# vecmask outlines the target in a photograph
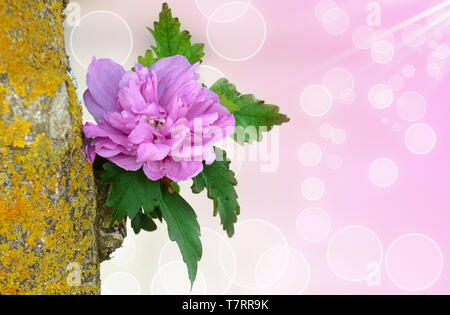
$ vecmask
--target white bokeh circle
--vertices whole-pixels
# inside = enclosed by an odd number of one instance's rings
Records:
[[[306,143],[301,146],[298,153],[299,161],[305,166],[311,167],[319,164],[322,158],[322,150],[317,144],[309,142],[311,143]]]
[[[160,267],[153,276],[151,283],[150,292],[153,295],[203,295],[207,294],[207,285],[204,277],[201,271],[197,271],[197,276],[191,291],[191,284],[188,276],[186,264],[184,262],[176,261],[172,261]]]
[[[371,230],[362,226],[346,226],[334,234],[330,240],[327,250],[327,260],[331,269],[337,276],[346,281],[355,282],[359,282],[367,280],[379,271],[383,260],[383,248],[381,242],[376,234]]]
[[[267,32],[267,26],[264,18],[258,9],[246,2],[238,1],[231,1],[222,4],[212,13],[207,24],[207,39],[210,46],[215,53],[224,59],[231,61],[244,61],[250,59],[259,53],[263,47],[266,40]],[[216,22],[218,16],[230,10],[230,7],[234,7],[247,8],[246,12],[238,18],[226,23]]]
[[[432,127],[427,124],[423,123],[416,123],[409,127],[405,133],[405,144],[409,151],[415,154],[419,155],[423,155],[428,153],[433,150],[436,144],[436,136],[435,132]]]
[[[329,216],[323,209],[319,208],[308,208],[302,211],[301,211],[296,220],[296,229],[299,236],[304,240],[310,242],[319,242],[325,239],[329,235],[331,228],[331,220]]]
[[[416,70],[414,66],[409,64],[407,65],[405,65],[402,69],[402,73],[405,78],[412,78],[415,74]]]
[[[368,99],[373,108],[380,109],[384,109],[390,106],[391,106],[392,103],[394,99],[394,95],[392,90],[388,85],[382,84],[376,84],[370,88],[368,95]]]
[[[435,49],[438,45],[437,41],[435,40],[430,40],[428,43],[428,48],[431,49]]]
[[[420,93],[416,92],[406,92],[399,97],[397,104],[397,111],[400,117],[408,121],[415,121],[419,120],[424,117],[427,109],[427,103],[424,97]]]
[[[203,251],[202,258],[198,265],[198,270],[201,271],[207,287],[207,294],[215,295],[227,293],[233,282],[236,271],[236,256],[226,236],[218,232],[208,228],[202,228],[201,238]],[[167,241],[160,253],[158,265],[161,267],[168,263],[176,261],[182,262],[182,256],[176,243],[171,241]],[[227,265],[230,269],[231,278],[222,270],[222,264]],[[219,260],[221,257],[226,260],[221,263]],[[223,254],[220,253],[222,249]]]
[[[343,160],[342,157],[336,154],[333,154],[328,157],[327,162],[328,167],[332,170],[336,170],[341,168],[343,164]]]
[[[350,22],[349,16],[346,11],[340,8],[332,8],[325,13],[322,21],[322,25],[326,32],[332,35],[340,35],[346,32],[349,26]]]
[[[439,59],[444,60],[450,57],[450,50],[449,46],[445,44],[440,44],[442,45],[437,46],[433,53],[434,56]]]
[[[303,181],[301,185],[301,191],[304,198],[311,201],[315,201],[319,200],[323,197],[325,190],[325,186],[323,182],[318,178],[314,177],[312,177]]]
[[[322,124],[319,128],[319,135],[324,138],[330,138],[334,130],[333,126],[331,124],[325,123],[326,124]]]
[[[329,10],[333,9],[338,8],[337,4],[334,1],[330,0],[321,0],[316,4],[315,9],[315,15],[318,20],[322,22],[323,21],[325,20],[326,14]]]
[[[371,55],[374,62],[380,64],[386,64],[390,62],[394,57],[395,53],[395,49],[393,44],[388,41],[384,40],[380,40],[373,43],[371,49]]]
[[[335,129],[332,133],[330,139],[331,137],[331,141],[335,144],[339,144],[337,145],[343,144],[346,140],[347,136],[345,131],[342,129]]]
[[[220,70],[212,66],[204,64],[202,64],[198,67],[197,72],[200,76],[199,82],[200,80],[200,82],[208,87],[210,87],[218,80],[227,77]]]
[[[301,95],[301,107],[305,113],[312,117],[321,117],[327,114],[332,107],[333,99],[332,95],[328,89],[322,85],[310,85],[304,89]]]
[[[400,288],[407,291],[422,291],[427,289],[437,282],[443,270],[443,256],[441,250],[434,240],[425,235],[416,233],[410,233],[399,237],[390,245],[386,253],[385,262],[386,271],[388,276],[395,285]]]
[[[392,31],[385,29],[380,29],[376,31],[375,31],[372,36],[371,43],[372,45],[377,42],[380,41],[386,41],[390,43],[391,45],[395,47],[396,42],[394,34]]]
[[[446,60],[443,60],[437,51],[432,51],[434,52],[430,53],[427,59],[427,62],[430,63],[436,63],[440,65],[444,65],[445,61]]]
[[[138,281],[132,274],[125,272],[116,272],[109,275],[102,283],[101,287],[102,295],[141,295],[141,287]]]
[[[215,9],[216,9],[225,3],[230,2],[230,0],[195,0],[196,7],[204,17],[208,19],[212,18],[212,14],[213,14]],[[216,18],[212,20],[215,22],[222,23],[226,23],[231,22],[239,18],[246,13],[250,4],[252,0],[244,0],[240,1],[249,5],[238,10],[232,10],[223,17],[221,18]]]
[[[369,168],[369,177],[373,184],[380,187],[387,187],[392,185],[396,180],[398,176],[398,170],[397,166],[393,160],[386,158],[379,158],[372,162]]]
[[[236,260],[235,268],[226,263],[226,253],[224,243],[219,247],[220,257],[219,262],[224,273],[228,278],[232,280],[234,285],[238,286],[245,289],[257,290],[269,287],[282,278],[286,271],[289,264],[289,253],[287,241],[283,233],[273,224],[263,220],[257,219],[250,219],[239,222],[235,226],[235,232],[234,237],[228,240],[235,254]],[[272,272],[269,279],[257,279],[257,275],[255,271],[261,256],[273,247],[277,247],[284,248],[283,255],[277,258],[279,263],[278,268]]]
[[[354,79],[352,73],[346,69],[342,68],[333,68],[326,73],[323,79],[322,85],[326,87],[333,97],[335,99],[344,99],[350,95],[353,91],[354,87]]]
[[[441,67],[438,63],[434,62],[429,62],[427,66],[427,70],[426,68],[428,75],[430,75],[432,77],[438,77],[440,76],[442,71]]]
[[[105,10],[97,10],[88,13],[82,16],[77,24],[73,26],[70,35],[70,48],[74,59],[86,70],[93,56],[104,58],[110,58],[117,61],[119,64],[124,65],[131,55],[133,47],[133,35],[130,27],[126,21],[121,16],[114,12]],[[113,17],[125,26],[125,31],[118,29],[112,29],[115,24],[110,21],[99,21],[99,15],[107,16],[109,18]],[[88,19],[92,19],[96,15],[94,20],[95,26],[102,25],[98,29],[99,34],[94,27],[84,27],[87,29],[83,31],[83,24]],[[119,38],[125,34],[129,37],[129,46],[127,50],[123,44],[128,41],[123,38]],[[86,58],[78,56],[82,54],[86,55],[86,48],[92,49],[92,53],[87,52]],[[114,34],[109,43],[104,42],[109,38],[109,34]],[[81,37],[79,46],[74,44],[79,36]],[[79,47],[80,51],[78,53],[75,47]],[[102,27],[107,24],[108,28]]]
[[[310,281],[310,267],[308,262],[304,255],[297,250],[291,247],[273,247],[263,254],[258,261],[255,270],[255,276],[258,283],[272,283],[272,285],[259,289],[260,292],[265,295],[288,295],[298,295],[303,293],[306,289]],[[280,278],[275,281],[272,280],[274,276],[278,274],[280,266],[285,262],[279,257],[284,257],[286,254],[286,249],[288,252],[289,260],[288,265],[281,278]]]

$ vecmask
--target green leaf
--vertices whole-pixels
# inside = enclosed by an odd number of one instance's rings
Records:
[[[197,275],[198,262],[202,255],[202,247],[199,236],[200,236],[200,227],[197,221],[197,217],[191,206],[176,192],[172,193],[168,191],[167,187],[163,186],[162,189],[162,198],[159,207],[163,217],[167,224],[169,236],[170,240],[177,242],[181,252],[183,259],[187,266],[191,287]]]
[[[107,200],[107,205],[113,208],[113,213],[110,228],[117,221],[119,222],[125,218],[127,214],[132,221],[143,207],[144,212],[153,211],[157,205],[157,201],[161,199],[161,190],[159,181],[152,181],[146,177],[142,170],[133,172],[125,170],[111,163],[107,163],[103,165],[104,170],[100,177],[103,183],[112,183],[112,187],[109,192]]]
[[[159,21],[154,23],[154,30],[148,28],[155,40],[157,46],[152,46],[153,49],[158,59],[178,55],[183,55],[193,64],[201,60],[204,55],[204,44],[191,44],[191,35],[186,31],[181,31],[181,25],[178,18],[172,16],[172,12],[167,3],[164,3],[160,14],[159,15]]]
[[[157,207],[154,209],[155,210],[145,214],[148,215],[152,218],[157,219],[161,222],[162,222],[162,215],[161,210]]]
[[[266,104],[264,101],[256,99],[254,96],[249,94],[243,95],[237,91],[235,85],[231,84],[227,79],[221,77],[210,89],[219,95],[221,104],[225,106],[234,116],[236,121],[236,127],[243,127],[238,129],[237,129],[234,135],[234,139],[240,143],[247,142],[251,142],[254,140],[260,141],[262,138],[262,133],[265,131],[270,131],[272,127],[289,121],[289,119],[286,115],[279,112],[279,108],[277,106],[270,104]],[[239,134],[243,129],[246,133]]]
[[[171,187],[173,188],[175,192],[180,193],[181,190],[179,184],[176,182],[172,181],[171,183]]]
[[[237,183],[234,172],[228,168],[231,161],[227,160],[226,154],[222,149],[215,148],[216,156],[216,160],[210,165],[204,164],[203,170],[200,174],[193,178],[193,184],[191,188],[194,193],[202,192],[206,186],[208,193],[208,197],[213,200],[214,210],[214,216],[219,213],[220,218],[223,229],[227,231],[228,236],[231,237],[234,233],[234,225],[237,221],[237,216],[240,212],[240,207],[237,200],[238,196],[235,187]]]
[[[206,183],[203,174],[202,174],[205,169],[205,164],[202,173],[193,178],[193,183],[191,187],[191,189],[193,192],[193,193],[197,194],[203,191],[206,186]]]
[[[137,215],[132,219],[131,224],[132,227],[135,233],[135,234],[139,234],[140,230],[142,229],[150,232],[156,230],[157,228],[156,224],[154,223],[152,219],[140,211],[139,211]]]
[[[156,59],[153,55],[153,51],[151,50],[146,50],[145,55],[144,57],[140,56],[138,56],[138,63],[145,67],[150,67],[153,63],[157,61],[157,57]]]

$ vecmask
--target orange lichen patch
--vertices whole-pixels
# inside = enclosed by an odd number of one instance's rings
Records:
[[[23,98],[26,104],[36,100],[40,96],[44,94],[51,97],[56,92],[59,85],[63,80],[62,74],[66,73],[65,63],[60,61],[65,60],[64,52],[61,48],[64,42],[61,13],[62,9],[62,1],[55,1],[51,2],[42,0],[26,1],[7,0],[0,2],[0,12],[2,12],[0,23],[0,73],[7,73],[10,85],[14,87],[14,91]]]

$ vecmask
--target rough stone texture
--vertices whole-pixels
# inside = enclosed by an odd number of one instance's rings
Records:
[[[96,218],[96,192],[92,166],[87,162],[83,148],[81,114],[64,49],[63,27],[61,13],[68,1],[59,0],[0,0],[0,294],[96,294],[100,293],[99,264],[113,250],[102,247],[110,245],[114,248],[120,246],[119,239],[113,242],[99,241],[100,259],[96,234],[99,230],[95,224],[106,220],[108,213],[101,213]],[[105,198],[105,187],[100,186],[99,200],[103,203]]]

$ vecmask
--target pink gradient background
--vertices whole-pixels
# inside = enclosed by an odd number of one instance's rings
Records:
[[[238,222],[254,219],[270,222],[282,232],[289,246],[302,254],[309,264],[309,282],[305,280],[302,262],[297,267],[294,260],[275,285],[277,290],[244,288],[235,283],[224,292],[231,294],[285,293],[328,294],[407,294],[414,293],[396,286],[386,271],[384,257],[390,245],[403,234],[416,233],[428,236],[439,246],[443,259],[442,273],[432,286],[416,293],[435,294],[450,294],[450,200],[449,196],[450,160],[450,87],[448,59],[443,63],[440,77],[432,77],[427,72],[427,59],[432,51],[428,45],[430,40],[449,45],[448,19],[430,30],[423,46],[415,48],[397,46],[393,60],[386,64],[377,64],[371,59],[370,50],[355,49],[352,39],[353,30],[366,24],[368,1],[352,0],[334,1],[350,16],[348,29],[342,35],[332,35],[326,32],[315,15],[315,7],[320,0],[293,1],[252,0],[252,4],[261,14],[267,26],[267,36],[261,50],[252,58],[242,61],[229,61],[216,54],[208,43],[207,30],[208,19],[201,14],[194,0],[167,1],[184,28],[189,30],[195,42],[204,42],[206,46],[205,64],[217,68],[244,93],[252,93],[270,103],[277,104],[292,120],[280,128],[279,168],[273,173],[261,172],[258,162],[243,162],[237,175],[239,183],[238,189],[241,211]],[[383,248],[383,259],[379,272],[379,281],[375,286],[365,281],[354,282],[346,281],[335,274],[327,261],[327,248],[333,235],[342,228],[354,225],[366,227],[377,235]],[[150,294],[153,276],[158,269],[160,251],[167,240],[166,228],[162,227],[156,232],[130,237],[134,247],[123,255],[133,256],[125,263],[106,262],[102,267],[102,280],[117,272],[127,272],[139,282],[140,293]],[[82,15],[97,10],[107,10],[119,14],[130,26],[134,42],[131,54],[124,66],[129,68],[153,41],[145,28],[157,19],[161,1],[109,1],[79,1]],[[320,84],[327,71],[336,67],[346,68],[354,77],[355,102],[348,106],[335,99],[330,111],[322,117],[312,118],[302,110],[300,98],[304,89],[313,84]],[[414,123],[401,119],[396,110],[397,99],[406,91],[416,91],[424,96],[428,104],[426,114],[417,122],[430,124],[436,134],[436,145],[427,155],[415,155],[404,144],[405,130]],[[381,26],[370,26],[374,30],[391,28],[435,6],[449,1],[421,0],[375,1],[381,6]],[[73,53],[95,54],[89,49],[89,35],[104,34],[97,41],[118,51],[128,44],[118,41],[114,32],[108,32],[108,26],[99,22],[98,29],[81,33],[73,48],[70,42],[71,25],[66,26],[67,45],[81,93],[85,88],[85,71],[73,57]],[[331,222],[330,232],[320,242],[307,242],[299,236],[296,226],[296,218],[303,209],[317,206],[327,213]],[[375,109],[368,101],[369,90],[376,83],[386,83],[393,74],[401,75],[403,66],[412,64],[417,71],[412,78],[404,78],[406,84],[401,91],[394,91],[394,103],[386,109]],[[396,181],[389,187],[377,187],[369,179],[369,165],[382,156],[395,162],[399,173]],[[190,182],[182,185],[183,194],[197,212],[202,226],[222,233],[217,218],[211,218],[212,204],[205,195],[193,196],[189,191]],[[255,19],[241,22],[239,32],[253,40],[236,42],[232,32],[213,40],[228,45],[247,47],[262,36],[262,29]],[[418,267],[417,279],[439,269],[439,263],[433,255],[413,246],[414,256],[398,256],[395,263],[408,269],[415,265],[414,259],[431,257],[431,262]],[[309,168],[300,163],[298,153],[301,144],[315,142],[322,149],[322,159],[318,165]],[[321,200],[309,201],[302,196],[301,183],[310,176],[320,178],[326,188]],[[324,122],[346,131],[345,143],[337,144],[320,136],[319,128]],[[341,169],[333,170],[327,166],[327,158],[333,154],[339,155],[343,162]],[[214,283],[214,263],[208,263],[202,271],[208,284]],[[246,252],[231,240],[238,262],[246,261]],[[251,242],[265,241],[264,235],[252,235],[252,229],[245,233],[254,237]],[[264,271],[270,273],[277,268],[276,258]],[[396,43],[402,43],[401,30],[395,33]],[[448,28],[437,35],[433,31],[446,24]],[[302,283],[308,284],[304,291],[295,286]],[[96,57],[116,57],[113,50],[108,55]],[[415,23],[426,26],[426,18]],[[401,130],[392,131],[393,123]],[[344,258],[353,261],[350,254]],[[380,121],[387,118],[387,125]],[[216,293],[205,289],[204,293]]]

